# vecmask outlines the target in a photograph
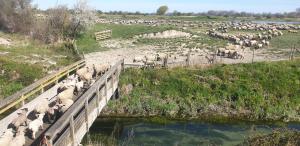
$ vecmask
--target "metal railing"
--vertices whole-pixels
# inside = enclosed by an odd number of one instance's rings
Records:
[[[17,105],[22,102],[24,105],[24,101],[33,95],[34,95],[38,93],[43,93],[46,87],[52,84],[57,84],[60,79],[72,72],[86,65],[86,64],[85,60],[81,60],[60,70],[56,73],[49,75],[45,77],[30,85],[14,94],[2,100],[0,100],[0,114],[4,113],[5,112],[11,108]]]

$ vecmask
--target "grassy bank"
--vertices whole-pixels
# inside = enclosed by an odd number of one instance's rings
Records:
[[[299,146],[300,144],[300,135],[299,131],[295,131],[283,129],[278,129],[280,130],[274,130],[272,134],[266,135],[257,136],[250,138],[247,140],[242,144],[239,145],[242,146]]]
[[[37,40],[32,39],[23,35],[0,32],[0,38],[2,38],[10,40],[11,44],[7,46],[3,45],[0,45],[0,99],[4,98],[8,96],[33,83],[34,81],[39,79],[51,72],[65,66],[70,64],[79,59],[79,57],[73,54],[72,50],[67,50],[63,44],[46,44]]]
[[[215,116],[241,118],[251,120],[290,120],[299,121],[300,106],[300,59],[293,61],[287,61],[267,63],[242,64],[232,65],[219,65],[204,69],[177,68],[168,70],[162,69],[149,70],[129,69],[121,76],[121,84],[123,95],[121,100],[110,102],[107,109],[108,114],[122,114],[147,116],[152,115],[160,115],[174,117],[185,117],[189,118],[196,117]],[[133,85],[133,89],[129,95],[125,95],[124,92],[129,84]]]
[[[4,70],[4,74],[0,73],[0,99],[9,96],[34,82],[34,80],[41,78],[44,74],[41,66],[27,65],[29,64],[15,62],[7,59],[1,58],[0,61],[0,66],[1,70]]]

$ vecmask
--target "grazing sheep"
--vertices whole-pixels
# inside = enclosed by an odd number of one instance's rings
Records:
[[[6,129],[2,136],[0,138],[0,146],[5,146],[9,145],[10,141],[12,141],[14,135],[13,130],[14,129],[8,128],[10,129]]]
[[[26,141],[25,136],[25,132],[26,128],[24,127],[20,127],[16,135],[9,144],[9,146],[24,146]]]
[[[72,86],[70,87],[64,91],[58,94],[57,97],[57,98],[62,100],[63,99],[72,99],[74,94],[73,95],[75,88],[76,87]]]
[[[49,107],[49,103],[48,99],[44,98],[40,100],[38,106],[37,104],[34,110],[35,112],[40,114],[45,113],[48,111]]]
[[[11,124],[13,124],[13,125],[17,131],[18,129],[21,125],[26,125],[27,127],[27,115],[28,109],[26,108],[21,110],[23,111],[21,113],[17,113],[20,115],[15,119],[13,120]]]
[[[157,55],[157,61],[161,61],[168,56],[166,55],[168,54],[159,53]]]
[[[32,132],[31,135],[32,133],[32,138],[35,139],[36,137],[36,132],[38,132],[40,128],[43,129],[43,119],[45,114],[38,114],[38,118],[29,123],[28,129]]]
[[[74,102],[72,99],[62,99],[64,100],[59,100],[59,105],[61,108],[60,112],[64,113],[65,112],[67,111]]]
[[[157,56],[155,55],[148,55],[146,56],[145,57],[145,58],[147,62],[150,61],[156,61],[157,60]]]
[[[144,57],[140,56],[138,57],[134,57],[133,61],[134,63],[137,62],[142,62],[146,59]]]

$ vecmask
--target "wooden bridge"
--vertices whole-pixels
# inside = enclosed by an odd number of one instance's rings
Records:
[[[77,98],[72,106],[53,124],[44,124],[44,130],[38,133],[38,138],[34,140],[27,138],[26,141],[26,145],[38,145],[42,139],[53,146],[72,146],[79,145],[84,136],[89,130],[91,126],[108,102],[112,97],[118,95],[118,90],[119,76],[122,70],[124,70],[124,60],[120,60],[95,82],[91,87],[86,90],[79,96]],[[13,107],[21,104],[21,108],[11,113],[0,121],[0,136],[5,131],[13,119],[17,118],[20,109],[27,108],[31,112],[41,99],[46,98],[50,101],[55,101],[58,87],[57,83],[84,66],[86,65],[85,61],[79,61],[72,65],[68,66],[57,73],[48,76],[42,79],[0,102],[0,114],[2,114]],[[24,102],[31,97],[34,99],[27,103]],[[34,94],[38,97],[33,98]]]

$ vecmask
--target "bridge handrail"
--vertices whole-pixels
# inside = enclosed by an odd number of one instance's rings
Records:
[[[85,105],[86,100],[87,100],[94,95],[99,88],[107,82],[107,79],[111,77],[117,70],[121,65],[124,70],[124,60],[120,60],[102,76],[99,80],[95,82],[93,86],[86,91],[68,110],[64,113],[62,117],[58,118],[60,119],[56,121],[45,134],[45,136],[49,139],[47,140],[53,141],[54,138],[56,138],[57,134],[61,133],[68,125],[70,122],[69,118],[70,119],[73,118]]]
[[[21,102],[25,100],[29,97],[41,91],[43,92],[44,88],[45,87],[55,82],[56,82],[64,76],[75,70],[85,66],[86,63],[85,60],[81,60],[64,68],[53,74],[47,76],[30,85],[26,87],[14,94],[2,100],[0,100],[0,114],[4,113],[4,112],[20,103]]]

